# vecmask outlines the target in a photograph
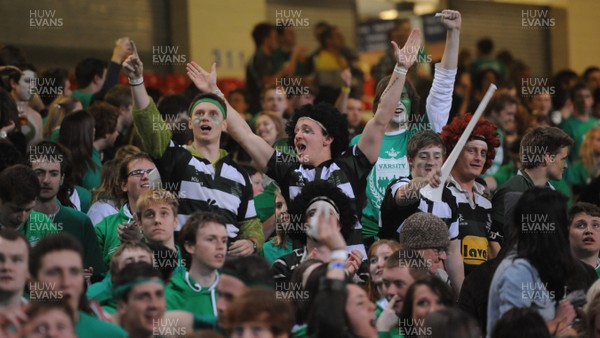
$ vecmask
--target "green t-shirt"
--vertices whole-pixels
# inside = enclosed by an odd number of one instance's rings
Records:
[[[574,143],[570,150],[569,155],[571,162],[574,162],[580,159],[579,152],[582,143],[586,133],[590,129],[598,125],[599,121],[597,118],[590,116],[588,121],[582,121],[575,117],[572,115],[562,122],[559,127],[574,140]]]
[[[81,101],[83,108],[84,109],[85,109],[90,105],[92,97],[93,97],[93,93],[86,93],[79,90],[74,90],[72,93],[72,97],[77,99]]]
[[[384,198],[386,189],[389,183],[400,177],[406,177],[410,175],[410,169],[406,154],[406,150],[409,139],[419,130],[415,129],[408,129],[403,131],[385,133],[383,138],[379,156],[375,164],[367,177],[366,195],[367,201],[362,213],[362,231],[363,239],[371,238],[377,235],[379,231],[379,211]],[[355,136],[351,141],[351,146],[358,143],[362,134]]]
[[[262,253],[264,257],[269,263],[271,265],[279,258],[292,252],[293,250],[293,244],[291,239],[286,242],[286,248],[275,246],[272,239],[264,244]]]
[[[196,316],[217,316],[217,293],[216,288],[220,279],[220,275],[217,271],[217,277],[215,283],[208,288],[202,287],[193,280],[188,271],[182,269],[174,272],[170,284],[166,287],[165,296],[167,303],[167,310],[182,310],[190,312]]]
[[[92,191],[100,185],[101,179],[102,164],[100,158],[100,154],[95,148],[92,153],[92,161],[96,164],[96,168],[92,168],[88,167],[82,178],[81,186],[90,191]]]
[[[29,217],[25,223],[18,229],[27,238],[31,245],[31,246],[35,246],[41,239],[45,237],[53,234],[57,234],[61,232],[53,221],[47,216],[45,214],[34,211],[32,211]]]
[[[75,328],[76,336],[79,338],[125,338],[129,336],[122,328],[114,324],[103,321],[84,312],[79,311],[79,321],[76,323]]]
[[[94,227],[91,221],[87,215],[79,211],[64,206],[57,200],[60,207],[59,212],[54,216],[53,220],[59,231],[67,233],[75,237],[83,247],[84,253],[83,260],[85,268],[92,266],[95,274],[105,274],[106,268],[102,261],[102,257]]]

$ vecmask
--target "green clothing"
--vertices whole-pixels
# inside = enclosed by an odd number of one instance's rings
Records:
[[[518,171],[513,161],[509,163],[504,165],[499,168],[499,170],[492,176],[496,179],[497,187],[501,187],[511,178],[517,175]],[[567,170],[561,181],[551,180],[549,182],[554,188],[562,193],[570,199],[568,201],[569,207],[572,203],[572,193],[568,183],[568,176],[569,172],[572,168],[572,166],[567,168]]]
[[[84,312],[79,311],[79,319],[75,326],[75,333],[78,338],[125,338],[129,336],[122,328],[114,324],[103,321]]]
[[[86,293],[88,299],[92,300],[93,299],[97,301],[105,312],[112,314],[117,312],[116,306],[116,302],[113,298],[113,289],[110,272],[109,270],[104,279],[89,286]],[[154,253],[153,267],[161,269],[170,267],[170,265],[174,263],[169,259],[170,255],[164,258],[162,254]],[[176,246],[177,252],[177,266],[173,273],[177,273],[182,269],[185,273],[185,269],[179,246]]]
[[[87,213],[91,205],[91,195],[90,191],[81,186],[77,185],[75,185],[75,189],[77,192],[79,197],[80,203],[80,211],[84,213]]]
[[[96,300],[101,306],[104,311],[110,314],[117,313],[116,306],[116,302],[113,298],[112,289],[113,289],[112,284],[110,272],[108,272],[103,280],[100,281],[89,286],[87,290],[86,295],[89,300]]]
[[[95,230],[98,241],[98,244],[102,253],[103,260],[105,265],[108,266],[113,254],[120,245],[121,243],[118,237],[118,225],[124,222],[130,222],[133,220],[133,216],[127,204],[124,204],[120,209],[118,213],[109,216],[105,218],[99,223],[96,225]]]
[[[254,197],[254,201],[257,215],[262,223],[268,219],[275,214],[275,192],[277,188],[275,182],[271,182],[263,192]]]
[[[526,172],[522,170],[518,170],[513,177],[512,177],[497,190],[492,199],[492,231],[499,234],[505,239],[507,234],[504,233],[505,216],[504,197],[509,192],[524,192],[534,187],[533,181]],[[570,206],[572,194],[563,175],[562,181],[550,181],[546,184],[545,188],[553,188],[564,194],[569,198],[568,203]]]
[[[502,165],[504,158],[504,140],[505,138],[503,130],[501,128],[497,128],[497,132],[500,140],[500,144],[496,149],[495,147],[496,153],[496,154],[492,162],[492,164],[484,174],[483,176],[493,176],[499,169]]]
[[[581,161],[577,161],[568,167],[565,173],[567,183],[573,186],[581,186],[589,184],[593,177],[586,168]],[[595,166],[592,171],[597,174],[600,169],[600,166]]]
[[[134,111],[134,125],[139,134],[145,149],[153,158],[161,177],[162,181],[169,184],[179,198],[179,205],[178,214],[179,224],[183,225],[188,217],[194,212],[200,210],[217,212],[226,218],[229,238],[234,240],[243,239],[251,239],[256,241],[260,250],[265,242],[261,221],[257,218],[254,204],[252,186],[249,175],[231,157],[226,151],[221,149],[217,161],[211,162],[203,157],[193,146],[181,147],[174,144],[171,140],[172,133],[166,126],[153,100],[143,109]],[[164,125],[157,128],[156,123]]]
[[[220,279],[220,275],[217,271],[217,277],[215,283],[208,288],[202,287],[193,280],[188,271],[182,270],[178,270],[173,273],[170,284],[166,287],[165,296],[167,303],[167,310],[182,310],[190,312],[196,316],[217,316],[217,312],[216,308],[217,302],[217,293],[216,288]]]
[[[81,101],[83,108],[84,109],[85,109],[90,105],[91,101],[92,98],[94,94],[92,93],[86,93],[79,90],[74,90],[72,93],[72,97],[77,99]]]
[[[31,246],[35,246],[41,239],[45,237],[53,234],[57,234],[61,232],[53,222],[49,217],[42,213],[32,211],[29,217],[25,223],[18,229],[27,238],[31,245]]]
[[[379,331],[378,333],[378,337],[381,338],[404,338],[404,336],[400,334],[400,330],[399,327],[396,331],[396,329],[391,330],[387,332],[383,332]]]
[[[497,187],[500,187],[506,183],[509,179],[516,175],[517,171],[517,169],[514,163],[515,162],[511,162],[504,165],[503,165],[492,175],[496,181],[497,185]]]
[[[595,269],[598,277],[600,278],[600,265],[598,265]]]
[[[92,161],[96,164],[96,168],[92,168],[88,167],[82,178],[81,186],[90,191],[92,191],[100,185],[101,181],[101,177],[102,165],[100,157],[100,153],[95,149],[93,149],[92,156]]]
[[[478,76],[478,74],[484,70],[491,69],[495,71],[501,78],[505,78],[506,74],[506,69],[502,63],[492,57],[482,57],[484,58],[479,58],[473,61],[470,66],[470,70],[473,80]]]
[[[60,128],[52,130],[48,138],[48,140],[54,142],[58,142],[59,138]]]
[[[379,231],[380,206],[382,204],[387,186],[393,181],[400,177],[406,177],[410,175],[410,169],[406,154],[407,145],[410,138],[420,130],[416,128],[401,131],[391,132],[386,132],[383,138],[378,159],[367,177],[367,183],[366,192],[367,202],[362,213],[362,232],[363,240],[375,237]],[[362,134],[355,136],[351,141],[351,145],[358,144]]]
[[[590,129],[598,125],[599,121],[597,118],[590,116],[589,117],[588,121],[583,121],[572,115],[565,120],[561,123],[559,127],[568,135],[575,141],[569,152],[569,157],[572,163],[580,159],[579,152],[582,143],[586,133]]]
[[[106,268],[102,261],[102,258],[95,231],[92,223],[87,215],[79,211],[63,206],[57,199],[57,203],[60,207],[58,213],[54,216],[53,220],[59,231],[70,234],[76,238],[82,246],[84,251],[83,260],[84,267],[87,268],[91,266],[94,270],[94,274],[105,274]]]
[[[283,152],[283,153],[295,156],[297,156],[297,154],[293,146],[290,146],[287,138],[286,138],[278,140],[274,143],[272,147],[277,151]]]
[[[571,206],[573,202],[573,198],[571,189],[566,180],[565,176],[563,174],[563,178],[559,181],[554,180],[550,180],[549,183],[554,189],[560,192],[567,197],[568,197],[568,207],[570,207]]]
[[[307,329],[307,325],[305,324],[301,325],[299,325],[295,326],[292,330],[292,338],[308,338]]]
[[[262,253],[264,257],[269,263],[271,266],[279,257],[289,254],[293,251],[293,244],[291,239],[286,242],[286,248],[275,246],[272,240],[266,242],[263,248]]]
[[[292,53],[283,51],[282,48],[279,48],[270,55],[275,65],[276,69],[280,69],[283,68],[284,64],[290,60]],[[305,76],[310,75],[311,69],[310,58],[305,58],[304,61],[297,60],[295,69],[294,76]]]

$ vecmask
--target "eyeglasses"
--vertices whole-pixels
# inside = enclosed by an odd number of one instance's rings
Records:
[[[146,174],[150,175],[151,172],[155,170],[155,168],[151,168],[153,169],[140,169],[134,170],[128,173],[128,177],[130,176],[139,177],[143,177],[144,174]]]

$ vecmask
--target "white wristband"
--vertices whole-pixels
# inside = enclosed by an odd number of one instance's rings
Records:
[[[348,257],[348,254],[346,250],[340,249],[339,250],[335,250],[331,252],[330,257],[330,261],[338,260],[339,261],[346,261]]]
[[[406,75],[408,71],[407,70],[406,68],[399,66],[395,66],[394,71],[395,72],[401,75]]]
[[[221,90],[217,88],[217,89],[212,92],[214,94],[222,98],[224,98],[224,95]]]
[[[145,82],[144,81],[143,77],[141,77],[137,79],[130,79],[128,80],[130,85],[132,86],[136,86],[140,85]]]

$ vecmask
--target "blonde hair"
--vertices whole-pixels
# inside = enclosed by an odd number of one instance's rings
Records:
[[[117,150],[117,151],[114,158],[120,161],[126,158],[127,157],[141,153],[143,153],[139,148],[133,145],[125,145],[121,147]]]
[[[50,136],[53,130],[60,126],[65,116],[66,116],[73,112],[76,105],[80,101],[76,99],[69,97],[61,96],[57,96],[52,102],[49,106],[48,110],[48,114],[45,123],[43,127],[43,135],[44,139],[48,139]]]
[[[600,126],[596,126],[596,127],[589,129],[585,136],[580,148],[579,153],[582,163],[590,175],[595,174],[592,172],[596,164],[594,158],[594,150],[592,145],[594,137],[600,132]]]
[[[177,197],[172,193],[166,190],[162,189],[157,189],[153,190],[151,189],[141,194],[138,199],[136,204],[137,210],[138,215],[140,215],[148,208],[152,205],[158,203],[168,204],[171,208],[173,212],[175,217],[177,217],[177,212],[179,204]]]

